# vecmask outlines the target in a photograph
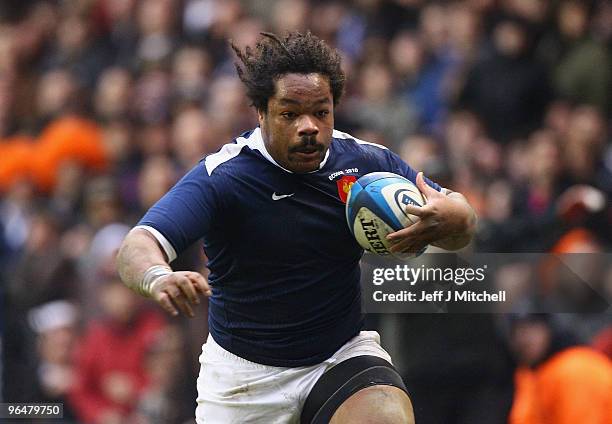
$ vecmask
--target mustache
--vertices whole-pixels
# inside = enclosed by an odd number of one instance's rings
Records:
[[[298,145],[291,148],[291,152],[311,151],[316,150],[323,151],[323,146],[317,142],[316,136],[300,136],[300,142]]]

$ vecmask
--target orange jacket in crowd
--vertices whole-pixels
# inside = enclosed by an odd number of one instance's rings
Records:
[[[517,370],[515,376],[515,397],[509,421],[510,424],[612,424],[612,362],[604,355],[587,347],[571,347],[555,354],[543,363],[534,369],[524,367]]]
[[[33,139],[27,136],[17,135],[0,141],[0,192],[5,192],[9,190],[13,184],[22,179],[30,179],[32,174],[32,167],[31,160],[33,156],[35,143]]]
[[[68,116],[59,118],[48,125],[36,140],[23,136],[14,137],[0,141],[0,191],[7,191],[16,181],[23,180],[32,181],[41,192],[49,192],[54,186],[58,171],[62,164],[66,162],[75,162],[89,169],[102,170],[106,167],[106,157],[103,145],[101,131],[94,122],[75,116]]]

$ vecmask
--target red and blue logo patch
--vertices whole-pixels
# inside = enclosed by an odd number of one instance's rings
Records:
[[[351,176],[345,175],[336,182],[338,190],[339,199],[344,203],[348,202],[347,201],[348,194],[352,185],[357,181],[357,176]]]

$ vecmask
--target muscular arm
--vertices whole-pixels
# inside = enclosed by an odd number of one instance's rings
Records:
[[[118,272],[123,282],[129,287],[133,289],[142,281],[145,271],[155,265],[161,265],[170,268],[162,249],[152,234],[145,230],[137,228],[129,232],[122,244],[118,253],[117,260]]]
[[[154,278],[149,291],[143,294],[150,296],[168,312],[174,316],[178,315],[179,310],[191,317],[195,316],[191,305],[196,305],[200,303],[198,292],[207,296],[211,295],[210,287],[204,277],[199,273],[187,271],[173,272],[167,262],[165,254],[156,239],[147,230],[135,228],[127,235],[120,248],[117,258],[117,263],[119,274],[123,282],[134,291],[142,292],[138,288],[148,272],[154,267],[164,267],[168,269],[164,275]]]

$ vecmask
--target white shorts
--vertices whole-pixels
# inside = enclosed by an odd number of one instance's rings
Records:
[[[299,423],[302,407],[313,386],[322,375],[336,364],[356,356],[367,355],[377,356],[391,362],[390,356],[380,345],[380,335],[374,331],[361,331],[359,335],[351,339],[328,359],[316,365],[292,368],[262,365],[246,360],[227,351],[220,346],[209,336],[202,349],[200,373],[197,382],[198,395],[196,413],[197,424],[243,424],[260,423],[264,424],[283,423]]]

